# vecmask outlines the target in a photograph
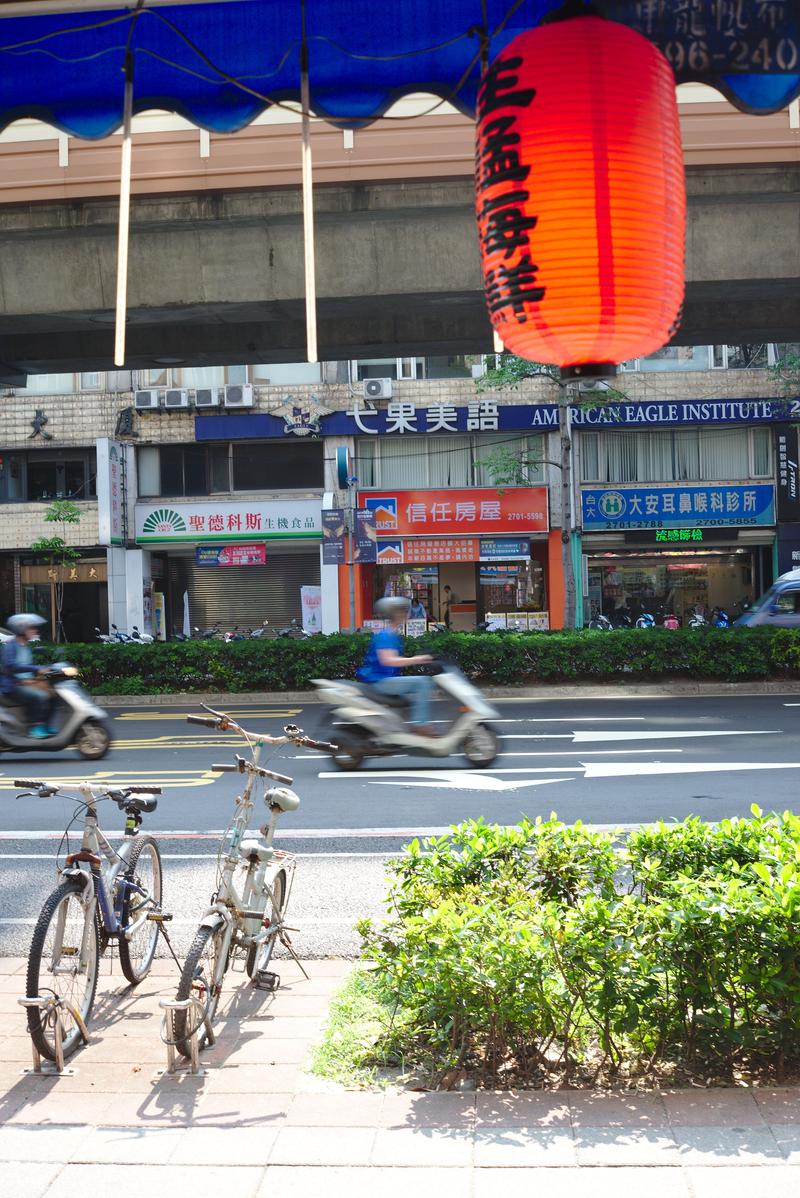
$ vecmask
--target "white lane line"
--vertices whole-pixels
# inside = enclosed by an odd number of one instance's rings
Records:
[[[696,763],[686,762],[623,762],[619,763],[587,762],[585,779],[665,774],[720,773],[760,770],[800,769],[800,763],[732,762]]]
[[[542,774],[581,773],[584,768],[583,763],[575,765],[563,765],[552,767],[507,767],[479,769],[434,769],[414,768],[394,770],[381,769],[370,771],[361,771],[357,776],[336,771],[322,772],[318,775],[320,779],[337,779],[352,783],[357,780],[370,781],[375,779],[400,778],[428,779],[446,784],[449,779],[474,776],[486,776],[496,774]]]
[[[577,731],[572,735],[573,743],[588,743],[600,741],[613,742],[627,740],[681,739],[728,736],[761,735],[773,735],[780,734],[780,730],[750,730],[734,731],[730,730],[718,731],[713,730],[703,731],[612,731],[589,731],[585,732]]]

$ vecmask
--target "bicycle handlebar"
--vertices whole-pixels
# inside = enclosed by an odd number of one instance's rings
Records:
[[[338,746],[329,742],[319,741],[305,735],[302,729],[290,723],[284,726],[284,735],[277,737],[262,733],[248,732],[226,714],[207,707],[210,714],[206,716],[190,714],[185,717],[188,722],[218,729],[222,731],[232,730],[237,731],[257,742],[279,745],[290,742],[300,747],[316,748],[328,752],[337,752]]]
[[[190,714],[186,716],[187,722],[198,724],[214,728],[217,728],[219,722],[216,718],[207,716],[202,716]]]
[[[268,777],[284,785],[291,786],[294,779],[263,767],[257,766],[238,756],[236,763],[212,764],[211,769],[229,772],[252,773],[257,774],[262,777]]]
[[[93,796],[107,795],[117,801],[126,799],[137,794],[156,795],[162,795],[162,788],[157,786],[149,786],[139,785],[126,787],[104,786],[93,784],[78,782],[74,785],[69,785],[65,783],[52,783],[41,780],[15,779],[13,783],[14,787],[24,788],[42,792],[49,796],[59,793],[59,791],[70,792],[90,791]]]

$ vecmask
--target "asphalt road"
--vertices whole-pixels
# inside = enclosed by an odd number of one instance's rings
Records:
[[[402,757],[368,762],[355,774],[339,773],[326,756],[288,747],[261,761],[293,777],[302,807],[282,819],[277,844],[301,854],[291,908],[298,950],[309,955],[334,955],[356,951],[355,919],[379,911],[387,862],[411,836],[442,829],[469,816],[504,823],[555,811],[564,820],[621,826],[694,814],[710,820],[747,813],[755,801],[766,809],[796,808],[800,749],[800,703],[794,696],[581,700],[498,700],[501,753],[491,770],[470,770],[462,758],[445,761]],[[145,830],[160,832],[165,869],[165,905],[174,912],[173,934],[183,950],[213,888],[217,848],[232,811],[238,778],[213,771],[213,763],[230,759],[239,746],[234,737],[187,724],[179,708],[139,711],[115,709],[117,743],[102,763],[81,763],[70,754],[6,756],[0,762],[0,955],[26,952],[33,922],[54,880],[54,856],[74,805],[62,799],[16,799],[14,776],[156,784],[165,788],[157,811],[146,820]],[[254,706],[231,700],[230,709],[256,731],[278,732],[287,720],[301,724],[310,735],[328,735],[322,706]],[[121,832],[121,817],[109,804],[104,831]]]

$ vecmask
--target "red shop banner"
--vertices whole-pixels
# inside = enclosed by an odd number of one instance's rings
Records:
[[[433,490],[399,491],[359,494],[359,506],[374,513],[378,537],[472,536],[482,534],[545,532],[549,530],[547,491],[545,487],[509,489],[500,494],[496,489]]]

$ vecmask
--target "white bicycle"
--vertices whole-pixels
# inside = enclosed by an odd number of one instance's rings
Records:
[[[241,772],[247,778],[242,792],[236,799],[235,814],[219,850],[215,891],[200,924],[184,964],[175,1000],[194,1000],[192,1006],[174,1010],[173,1039],[182,1055],[191,1058],[191,1037],[197,1032],[199,1049],[212,1041],[211,1026],[219,1004],[225,973],[237,956],[244,956],[247,975],[263,989],[273,989],[278,978],[267,969],[278,941],[294,955],[285,921],[296,865],[296,855],[273,848],[274,834],[281,814],[297,810],[301,800],[290,788],[293,779],[258,765],[262,746],[290,744],[331,752],[337,747],[308,738],[298,726],[286,725],[282,737],[248,731],[226,714],[206,707],[209,716],[187,716],[188,722],[203,724],[218,730],[239,732],[249,746],[250,760],[237,756],[234,764],[212,765],[213,770]],[[257,784],[269,780],[280,785],[264,787],[264,800],[270,815],[269,822],[259,829],[262,838],[245,838],[255,803],[254,794]]]
[[[60,795],[77,801],[73,822],[84,815],[81,849],[67,855],[59,873],[59,884],[45,902],[35,927],[29,953],[25,1004],[29,1031],[35,1048],[42,1057],[59,1064],[88,1038],[86,1028],[95,998],[100,958],[112,940],[117,942],[121,969],[132,986],[142,981],[152,967],[161,919],[162,869],[158,846],[151,836],[138,836],[143,814],[155,811],[160,787],[109,787],[81,782],[73,786],[19,779],[13,784],[42,799]],[[110,799],[126,814],[125,836],[118,850],[109,843],[98,825],[97,804]]]

